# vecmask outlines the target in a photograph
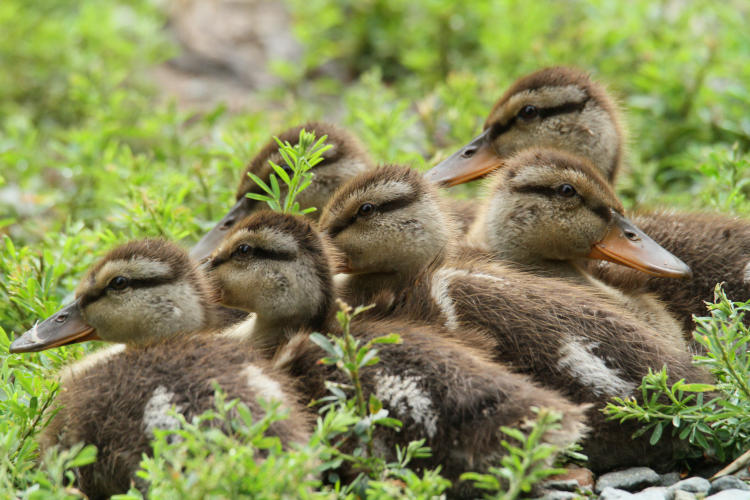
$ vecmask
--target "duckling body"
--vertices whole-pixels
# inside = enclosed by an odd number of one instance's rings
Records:
[[[392,416],[402,421],[405,426],[399,431],[379,430],[381,452],[392,458],[396,443],[403,446],[411,440],[424,438],[433,451],[433,457],[419,461],[421,465],[434,467],[441,464],[447,477],[456,480],[462,471],[485,470],[503,455],[499,426],[504,425],[523,429],[534,416],[531,407],[545,407],[563,413],[562,430],[545,436],[546,441],[559,445],[575,442],[583,433],[582,408],[489,360],[485,354],[493,343],[485,336],[467,328],[461,341],[437,327],[406,319],[390,320],[357,317],[351,326],[351,333],[361,342],[392,333],[401,335],[402,344],[377,346],[380,362],[362,372],[364,396],[377,395]],[[258,313],[258,320],[247,333],[248,343],[259,346],[273,356],[275,366],[291,374],[299,383],[298,389],[316,399],[326,394],[325,380],[347,382],[336,368],[317,363],[326,354],[304,334],[288,335],[297,326],[308,326],[309,331],[340,332],[340,327],[333,320],[333,294],[321,291],[332,284],[331,270],[335,264],[336,254],[325,236],[319,234],[304,219],[273,213],[259,213],[241,222],[206,264],[222,291],[224,304]],[[286,321],[287,328],[266,316],[275,314],[274,310],[262,307],[264,301],[283,304],[282,308],[308,312],[308,316]],[[283,284],[292,276],[306,287],[297,295]],[[258,326],[275,331],[276,349],[268,349],[271,333]],[[287,254],[284,263],[270,249]]]
[[[134,475],[143,454],[150,454],[154,429],[177,429],[179,421],[169,410],[174,409],[189,420],[214,407],[214,383],[218,383],[229,401],[238,397],[257,416],[265,412],[257,400],[279,401],[290,417],[272,424],[268,434],[278,436],[284,444],[307,441],[311,424],[288,377],[276,370],[257,353],[241,347],[235,339],[217,337],[209,326],[212,313],[206,302],[211,292],[204,279],[180,249],[163,241],[145,239],[116,248],[94,266],[80,284],[75,302],[13,342],[11,352],[38,350],[90,338],[96,338],[120,343],[100,350],[65,368],[61,374],[61,389],[53,408],[57,413],[39,439],[42,450],[54,445],[68,447],[79,442],[96,445],[98,452],[96,463],[79,468],[79,487],[91,498],[104,498],[127,491],[133,481],[143,489]]]
[[[627,294],[594,278],[578,264],[579,260],[594,257],[604,257],[630,265],[643,266],[646,271],[689,277],[689,268],[660,247],[622,216],[623,208],[613,191],[588,161],[557,150],[534,148],[520,152],[508,161],[505,168],[493,175],[489,183],[489,196],[481,214],[469,233],[469,241],[489,252],[496,258],[538,275],[565,279],[586,287],[590,292],[592,301],[601,300],[622,308],[652,327],[667,342],[685,350],[691,336],[653,295],[633,292]],[[651,262],[657,263],[661,269],[648,269]],[[616,247],[625,252],[621,255],[612,254]],[[599,248],[605,248],[609,255],[601,254]]]
[[[573,68],[554,67],[543,69],[517,80],[496,103],[485,121],[484,131],[467,145],[426,174],[428,180],[446,185],[459,184],[503,168],[514,154],[529,147],[555,148],[584,157],[597,167],[604,178],[612,185],[623,167],[625,135],[617,105],[606,89],[583,72]],[[750,282],[746,279],[747,249],[750,245],[750,223],[744,220],[717,215],[641,213],[635,220],[656,242],[685,261],[693,271],[693,279],[678,282],[654,276],[647,276],[599,262],[588,262],[588,269],[596,277],[627,292],[653,293],[686,328],[693,329],[692,315],[706,315],[705,301],[713,301],[715,283],[724,282],[731,298],[743,300],[750,296]]]
[[[667,464],[675,446],[682,446],[678,439],[663,441],[658,449],[643,453],[649,446],[645,440],[631,440],[630,435],[636,426],[605,421],[599,410],[613,396],[641,397],[637,387],[648,370],[668,367],[671,379],[707,380],[707,374],[693,366],[689,354],[663,339],[648,325],[612,304],[591,299],[591,291],[578,283],[534,275],[492,261],[477,250],[455,248],[453,230],[442,216],[434,188],[416,172],[405,167],[389,166],[370,171],[352,180],[340,189],[325,209],[320,221],[321,227],[346,256],[351,277],[347,284],[351,295],[366,303],[372,298],[363,297],[359,286],[370,279],[379,284],[380,290],[392,293],[391,314],[440,322],[457,337],[465,330],[478,330],[493,339],[495,344],[488,353],[492,358],[579,403],[594,403],[588,414],[593,437],[583,444],[592,468],[601,472],[619,466],[650,464],[661,467]]]

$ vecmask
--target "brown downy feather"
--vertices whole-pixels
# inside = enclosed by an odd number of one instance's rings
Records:
[[[693,337],[688,329],[683,330],[681,325],[652,294],[618,290],[594,278],[579,264],[579,260],[586,260],[595,244],[603,240],[615,223],[613,217],[623,215],[623,207],[612,189],[591,164],[583,158],[574,156],[559,150],[532,148],[518,153],[508,160],[505,167],[493,175],[488,184],[488,194],[479,217],[470,231],[468,239],[475,245],[490,252],[498,260],[538,275],[564,279],[578,284],[587,289],[592,301],[603,301],[623,309],[648,325],[666,341],[684,350]],[[563,185],[574,193],[566,197],[556,192]]]
[[[289,418],[272,423],[266,435],[279,437],[283,445],[307,442],[312,423],[309,413],[303,406],[291,380],[248,349],[239,349],[236,340],[204,336],[187,338],[171,339],[155,345],[112,352],[105,348],[91,355],[100,357],[100,362],[84,367],[71,367],[65,371],[61,388],[53,409],[59,411],[40,438],[41,451],[56,444],[65,448],[80,442],[96,445],[98,452],[96,463],[78,468],[78,486],[90,498],[109,498],[112,494],[125,493],[133,482],[145,492],[147,485],[134,476],[143,454],[150,455],[154,429],[177,429],[179,420],[168,412],[174,407],[188,421],[214,407],[214,382],[223,390],[227,401],[238,399],[248,406],[256,419],[266,413],[256,399],[260,397],[267,401],[280,400]]]
[[[461,472],[478,469],[484,470],[505,452],[500,443],[499,426],[507,425],[525,428],[534,415],[530,407],[547,407],[563,414],[563,432],[550,432],[546,439],[557,444],[573,443],[583,433],[582,410],[552,391],[542,389],[529,382],[526,377],[514,374],[488,360],[484,354],[492,344],[488,337],[465,329],[459,342],[441,328],[415,321],[357,318],[352,325],[352,334],[362,342],[391,333],[402,335],[403,344],[377,346],[380,363],[361,372],[366,399],[372,393],[380,398],[391,415],[405,423],[400,432],[379,431],[381,452],[392,458],[396,445],[405,446],[410,440],[424,438],[433,449],[433,457],[419,464],[432,467],[442,464],[448,477],[456,480]],[[308,317],[296,316],[296,327],[314,321],[316,308],[303,304],[323,295],[315,288],[332,285],[330,267],[326,278],[318,272],[332,264],[330,242],[302,218],[268,212],[252,216],[241,223],[206,265],[222,287],[224,297],[232,305],[259,314],[256,322],[246,333],[252,346],[261,338],[261,346],[269,350],[270,338],[275,340],[275,366],[282,368],[298,380],[298,389],[316,400],[326,394],[325,380],[347,382],[336,368],[318,363],[326,353],[309,340],[307,333],[289,337],[290,319],[282,323],[270,317],[286,309],[309,311]],[[287,293],[280,267],[275,265],[269,250],[286,253],[284,269],[294,276],[307,273],[317,278],[302,277],[300,283],[310,287],[293,296]],[[329,309],[328,320],[318,331],[339,332],[339,326],[333,319],[334,305],[330,300],[323,300]],[[283,305],[277,310],[260,308],[260,297],[269,302]],[[242,245],[253,246],[253,251],[240,252]],[[263,275],[276,276],[268,281]],[[317,263],[310,261],[317,253]],[[389,298],[382,300],[388,307]]]
[[[485,130],[493,130],[492,149],[497,158],[498,168],[517,151],[530,147],[552,147],[587,157],[612,184],[624,166],[624,146],[627,142],[620,111],[604,87],[579,70],[572,68],[546,68],[518,80],[498,101],[485,121]],[[680,214],[655,212],[639,214],[633,221],[660,244],[688,264],[693,272],[693,279],[677,281],[643,275],[630,270],[607,264],[589,263],[589,270],[608,284],[631,291],[644,290],[656,295],[689,331],[693,329],[692,315],[706,315],[705,301],[713,302],[715,285],[721,282],[734,300],[744,300],[750,297],[750,286],[747,278],[748,248],[750,244],[750,221],[727,216],[690,213]],[[544,94],[562,96],[559,90],[565,87],[578,88],[580,97],[590,97],[583,111],[571,100],[566,104],[564,99],[556,103],[557,111],[547,118],[524,121],[519,118],[507,126],[525,104],[540,104],[539,98]],[[590,105],[592,113],[586,114]]]
[[[588,414],[594,435],[585,443],[585,451],[592,459],[590,466],[600,471],[615,467],[649,463],[658,467],[667,466],[674,447],[682,444],[665,436],[658,449],[646,454],[647,439],[631,440],[630,435],[636,426],[605,422],[600,410],[613,395],[641,397],[637,387],[649,369],[658,370],[667,365],[672,380],[707,381],[708,375],[693,366],[689,354],[663,342],[650,327],[616,307],[591,300],[589,291],[579,285],[524,273],[489,261],[476,250],[453,249],[451,228],[440,223],[439,207],[434,196],[413,196],[396,210],[374,211],[370,217],[352,217],[351,212],[366,203],[378,206],[389,201],[384,185],[403,193],[426,193],[424,182],[419,176],[390,167],[353,180],[334,197],[320,219],[322,228],[330,233],[333,227],[333,240],[348,257],[356,273],[360,263],[370,263],[366,270],[376,275],[380,272],[373,264],[387,265],[392,260],[410,264],[398,273],[398,279],[386,284],[379,296],[392,293],[391,313],[397,316],[440,322],[456,336],[475,329],[493,338],[496,344],[491,353],[494,359],[548,387],[558,390],[577,403],[594,403]],[[404,244],[392,246],[389,231],[395,232]],[[348,283],[351,287],[368,278],[364,272]],[[424,220],[425,214],[439,222],[435,225]],[[411,228],[420,234],[412,239]],[[398,221],[411,221],[406,226]],[[407,186],[397,186],[399,180]]]
[[[235,340],[217,337],[210,326],[213,319],[208,301],[215,293],[198,269],[177,246],[161,240],[146,240],[126,244],[111,251],[91,269],[78,287],[77,302],[84,324],[94,328],[101,339],[121,343],[99,350],[62,370],[61,390],[51,410],[57,413],[40,438],[42,450],[57,444],[67,447],[79,442],[97,445],[97,462],[79,469],[79,487],[91,498],[106,498],[129,489],[142,453],[151,454],[150,442],[155,428],[177,428],[177,420],[167,412],[173,406],[189,420],[214,406],[214,383],[218,383],[229,400],[238,398],[258,416],[264,413],[255,398],[280,399],[291,417],[270,426],[269,435],[277,435],[284,444],[306,441],[312,423],[289,379]],[[112,288],[121,277],[127,280],[127,286]]]

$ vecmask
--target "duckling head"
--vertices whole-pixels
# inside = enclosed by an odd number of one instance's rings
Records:
[[[563,150],[586,158],[597,167],[604,178],[610,183],[614,180],[621,162],[624,135],[617,106],[602,85],[592,81],[586,73],[576,69],[564,67],[553,67],[540,70],[517,80],[496,103],[485,122],[483,132],[460,150],[430,170],[425,176],[430,181],[449,186],[463,183],[482,176],[502,167],[514,153],[530,147],[545,147]]]
[[[302,208],[313,207],[318,208],[307,216],[316,221],[321,210],[338,187],[349,179],[370,168],[372,164],[368,154],[356,138],[342,128],[326,123],[312,122],[286,130],[277,136],[283,142],[288,142],[293,145],[297,143],[301,129],[314,133],[319,138],[327,134],[326,143],[332,147],[323,153],[323,160],[313,168],[314,176],[311,184],[298,195],[296,199]],[[273,170],[269,164],[269,160],[282,167],[286,167],[286,163],[278,152],[279,147],[275,139],[271,139],[250,162],[242,173],[236,194],[236,203],[229,211],[196,245],[190,252],[191,257],[201,260],[210,254],[237,223],[254,212],[267,209],[265,202],[253,200],[245,196],[249,193],[263,193],[262,189],[247,175],[251,172],[268,184]],[[282,185],[281,190],[283,196],[287,186]]]
[[[505,167],[494,175],[489,186],[490,196],[483,216],[472,230],[472,238],[481,241],[499,258],[536,268],[545,268],[555,261],[571,261],[583,258],[605,259],[660,276],[679,277],[689,276],[690,270],[683,262],[660,246],[634,225],[623,214],[623,207],[610,186],[587,160],[558,150],[536,148],[520,152],[507,161]]]
[[[13,342],[10,352],[31,352],[87,340],[102,340],[133,345],[147,345],[176,335],[201,330],[209,321],[208,305],[213,297],[213,292],[205,278],[183,250],[171,243],[162,240],[151,239],[131,242],[115,248],[91,268],[80,283],[76,291],[76,300],[27,332]]]
[[[380,167],[360,175],[348,182],[337,192],[323,211],[319,222],[321,229],[329,235],[334,243],[345,255],[347,260],[346,271],[353,274],[369,274],[388,273],[414,275],[428,264],[442,257],[455,235],[451,220],[443,214],[435,188],[423,179],[420,173],[406,166],[390,165]]]
[[[324,235],[320,235],[306,218],[268,211],[263,211],[248,217],[239,222],[227,237],[205,262],[204,268],[219,289],[221,304],[257,314],[258,321],[285,329],[295,329],[304,326],[319,330],[325,323],[332,309],[335,295],[332,274],[338,255]]]

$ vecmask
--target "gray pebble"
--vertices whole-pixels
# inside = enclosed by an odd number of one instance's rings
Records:
[[[606,487],[600,492],[599,500],[632,500],[634,495],[624,490],[619,489],[610,487]]]
[[[750,491],[746,490],[736,489],[726,489],[724,490],[705,498],[705,500],[750,500]]]
[[[693,493],[704,494],[708,493],[711,487],[709,481],[703,478],[695,476],[696,477],[691,477],[678,482],[671,486],[670,489],[675,490],[680,490]]]
[[[696,500],[697,496],[693,493],[685,490],[673,490],[674,494],[673,500]]]
[[[645,487],[659,484],[661,477],[651,469],[646,467],[635,467],[623,470],[607,473],[599,477],[596,483],[595,490],[598,493],[602,492],[607,488],[612,488],[621,489],[629,491],[638,491]]]
[[[679,472],[670,472],[661,475],[661,479],[660,484],[662,486],[670,486],[676,483],[680,480],[680,476]]]
[[[538,498],[537,500],[573,500],[581,497],[577,493],[565,491],[551,490],[544,492],[544,496]]]
[[[711,483],[711,487],[708,494],[713,494],[727,489],[750,490],[750,486],[746,483],[737,477],[729,475],[721,477],[715,480]]]
[[[668,488],[664,486],[658,486],[654,487],[649,487],[644,490],[633,495],[632,500],[673,500],[674,496],[674,492]]]

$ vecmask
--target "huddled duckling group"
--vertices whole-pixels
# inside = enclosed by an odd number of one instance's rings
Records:
[[[311,123],[279,133],[279,139],[295,143],[302,127],[326,138],[331,147],[314,170],[313,183],[299,196],[300,205],[320,208],[308,218],[271,212],[245,194],[261,192],[246,172],[270,179],[269,160],[281,163],[275,140],[268,141],[242,174],[234,207],[188,254],[172,243],[148,239],[120,246],[103,257],[80,282],[74,302],[13,341],[11,352],[36,351],[87,340],[115,342],[64,369],[53,420],[41,436],[41,447],[88,442],[100,450],[95,464],[80,469],[79,487],[93,498],[126,491],[156,429],[177,427],[171,408],[190,418],[214,406],[214,383],[261,415],[264,410],[258,399],[280,402],[290,416],[268,429],[285,444],[307,441],[315,414],[306,404],[325,395],[327,380],[345,382],[340,370],[317,362],[325,353],[308,337],[311,332],[342,333],[335,317],[337,298],[353,305],[374,303],[377,307],[354,319],[351,334],[364,341],[395,331],[403,343],[378,346],[380,362],[362,371],[364,396],[375,395],[404,428],[377,433],[377,449],[386,456],[413,439],[424,439],[434,453],[415,465],[442,468],[443,475],[455,481],[455,496],[472,494],[458,479],[462,472],[487,470],[505,454],[501,425],[526,430],[539,407],[562,414],[561,427],[544,435],[545,441],[563,447],[580,442],[594,472],[630,465],[668,466],[675,450],[685,445],[677,436],[665,436],[654,448],[643,438],[631,439],[637,424],[606,420],[600,410],[613,397],[642,399],[638,386],[646,373],[667,366],[670,381],[709,382],[711,376],[692,364],[692,314],[702,314],[717,282],[724,282],[730,297],[747,298],[749,285],[750,224],[716,215],[650,213],[628,218],[611,186],[623,161],[623,135],[617,108],[603,87],[575,69],[547,68],[516,81],[494,106],[480,136],[425,174],[401,165],[375,166],[360,143],[345,131],[329,124]],[[467,203],[439,195],[438,186],[458,184],[490,174],[486,198]],[[242,315],[227,314],[227,308],[243,311]]]

